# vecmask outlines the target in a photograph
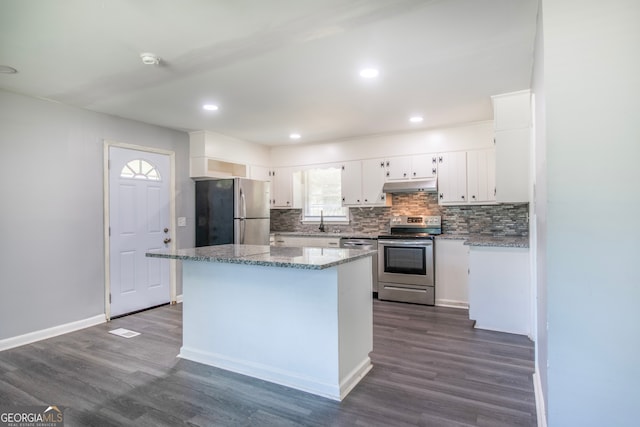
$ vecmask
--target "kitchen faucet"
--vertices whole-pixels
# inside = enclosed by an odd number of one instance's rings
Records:
[[[323,219],[323,211],[321,210],[320,220],[320,224],[318,228],[321,232],[325,232],[325,227]]]

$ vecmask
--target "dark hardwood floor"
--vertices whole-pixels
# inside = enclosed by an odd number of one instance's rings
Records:
[[[527,337],[473,329],[466,310],[421,306],[374,300],[374,349],[371,355],[374,368],[342,402],[336,402],[295,390],[177,358],[181,341],[182,305],[167,306],[117,319],[108,324],[97,326],[0,353],[0,405],[60,405],[65,407],[66,426],[175,426],[180,425],[221,426],[536,426],[533,384],[533,344]],[[138,337],[126,339],[106,332],[120,327],[142,332]]]

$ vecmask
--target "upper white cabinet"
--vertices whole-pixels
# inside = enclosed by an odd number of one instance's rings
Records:
[[[528,127],[531,125],[530,100],[530,90],[525,90],[492,96],[492,100],[494,109],[494,127],[495,131],[499,131],[513,129]]]
[[[390,206],[391,202],[391,197],[387,198],[387,196],[382,190],[385,180],[385,170],[382,159],[370,159],[362,161],[362,189],[363,203],[366,205]]]
[[[390,158],[384,163],[387,170],[386,177],[387,181],[431,178],[437,176],[437,158],[436,154],[420,154],[420,155],[396,157]]]
[[[264,146],[247,142],[209,131],[195,131],[189,133],[190,149],[190,178],[220,178],[239,177],[252,178],[251,165],[264,165],[269,164],[269,149]]]
[[[346,162],[342,165],[341,180],[342,202],[343,206],[361,205],[363,200],[362,193],[362,161],[352,161],[350,162]]]
[[[495,149],[485,149],[483,150],[475,150],[467,152],[467,194],[469,203],[482,203],[495,202],[496,198],[495,177],[496,170],[495,165]]]
[[[496,158],[496,201],[509,203],[528,202],[529,198],[530,141],[531,131],[530,91],[526,90],[492,97],[494,109],[495,142]]]
[[[251,179],[263,181],[271,181],[271,171],[268,167],[251,165],[249,168],[249,178]]]
[[[367,160],[346,162],[342,165],[342,174],[341,181],[343,206],[360,206],[364,205],[373,206],[388,206],[391,201],[382,190],[385,180],[385,163],[383,159],[371,159]]]
[[[440,204],[463,204],[467,203],[467,187],[466,152],[451,152],[438,154],[438,200]]]
[[[275,168],[270,171],[271,179],[272,208],[301,208],[300,189],[300,171],[294,171],[294,169],[289,167],[282,168]]]

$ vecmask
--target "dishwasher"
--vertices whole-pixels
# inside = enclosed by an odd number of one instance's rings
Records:
[[[378,246],[377,239],[367,238],[348,238],[344,237],[340,239],[340,247],[348,249],[361,249],[378,250]],[[373,293],[377,296],[378,290],[378,255],[374,254],[372,257],[372,289]]]

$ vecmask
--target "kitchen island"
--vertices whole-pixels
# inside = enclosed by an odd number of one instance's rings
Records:
[[[222,245],[149,253],[147,256],[182,260],[183,282],[183,342],[179,357],[273,382],[336,400],[342,400],[372,367],[369,354],[372,350],[372,286],[371,263],[376,251],[331,248],[279,247],[256,245]]]

